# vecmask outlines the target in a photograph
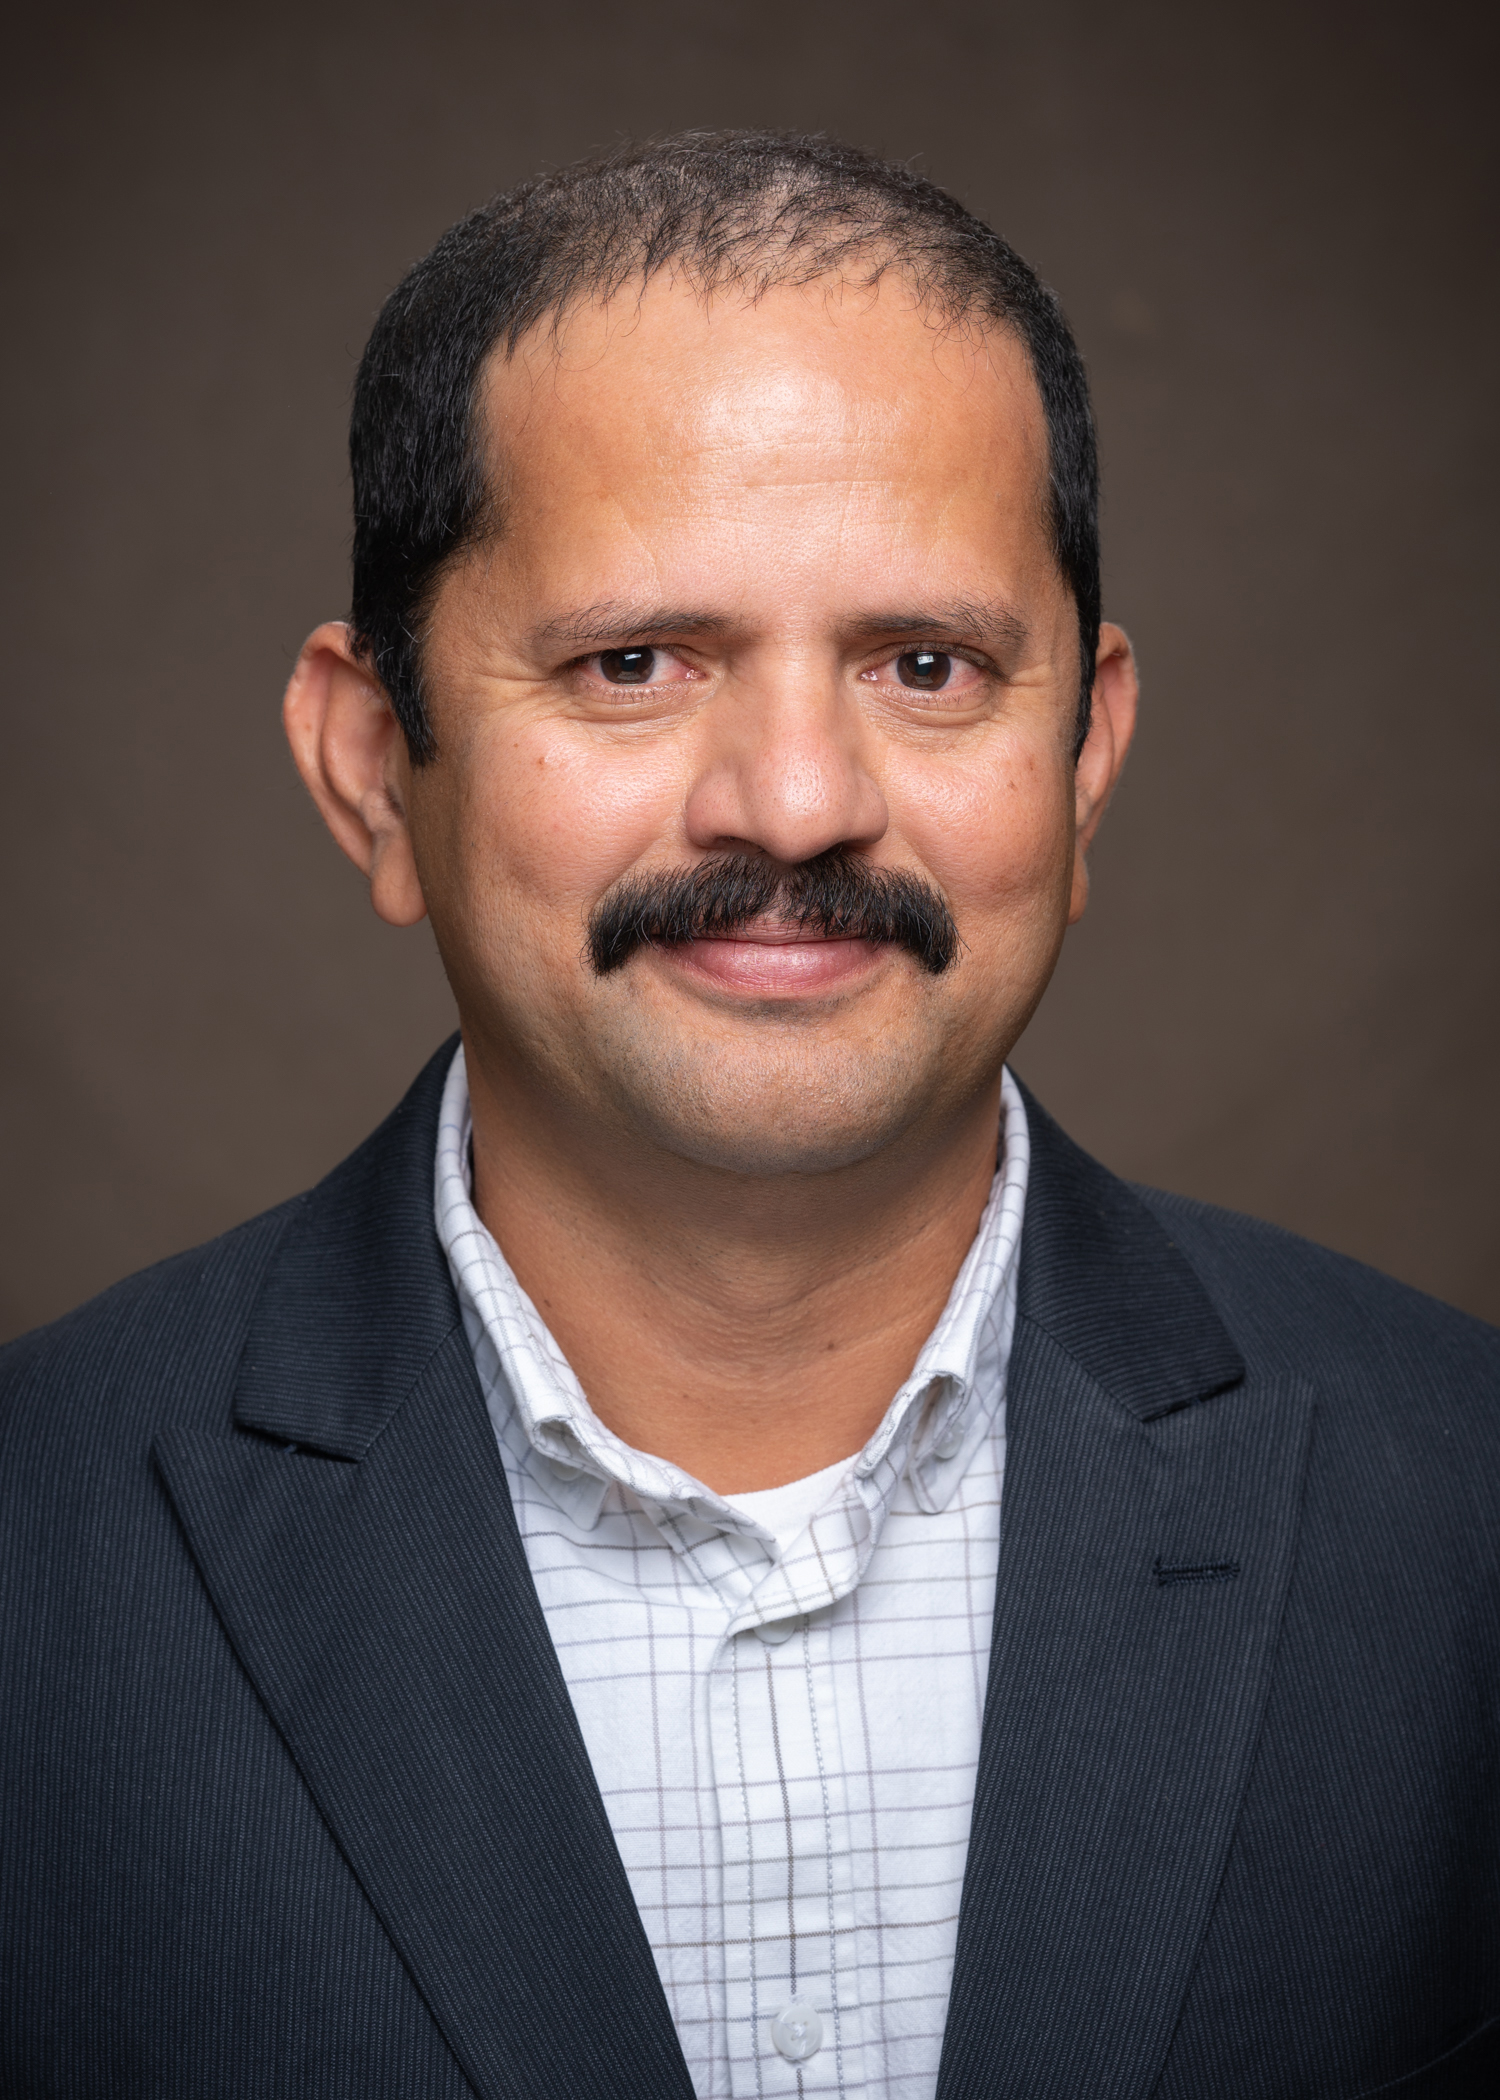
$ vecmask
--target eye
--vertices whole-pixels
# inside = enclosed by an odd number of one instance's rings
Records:
[[[859,673],[861,680],[884,690],[887,702],[909,714],[926,712],[932,719],[954,720],[960,714],[967,716],[984,703],[997,677],[995,666],[975,661],[966,648],[916,643],[869,665]]]
[[[627,644],[597,652],[581,660],[578,667],[611,688],[658,688],[697,681],[703,675],[673,648],[644,644]]]
[[[640,646],[602,651],[597,659],[600,674],[609,683],[628,686],[650,683],[656,672],[659,652],[651,647]]]
[[[900,684],[908,688],[925,691],[936,691],[948,685],[956,667],[956,660],[948,653],[934,649],[920,648],[907,651],[895,659],[896,676]]]

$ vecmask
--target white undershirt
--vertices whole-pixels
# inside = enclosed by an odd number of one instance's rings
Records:
[[[761,1525],[775,1537],[784,1552],[806,1528],[810,1519],[833,1497],[833,1493],[853,1464],[853,1454],[812,1475],[769,1489],[728,1494],[722,1498],[732,1507]]]

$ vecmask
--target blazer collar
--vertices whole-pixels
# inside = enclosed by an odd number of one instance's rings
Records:
[[[1130,1188],[1078,1147],[1023,1086],[1032,1146],[1032,1165],[1022,1243],[1017,1314],[1045,1333],[1138,1420],[1149,1421],[1233,1387],[1245,1377],[1245,1362],[1192,1268],[1153,1214]]]
[[[400,1104],[367,1141],[297,1204],[265,1284],[240,1369],[233,1411],[236,1426],[308,1451],[352,1461],[364,1458],[407,1397],[426,1365],[459,1323],[457,1300],[433,1218],[433,1181],[438,1112],[447,1071],[459,1042],[456,1034],[430,1059]]]

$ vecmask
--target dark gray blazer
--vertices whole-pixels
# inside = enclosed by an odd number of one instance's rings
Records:
[[[326,2100],[690,2100],[691,2086],[526,1565],[432,1216],[433,1153],[445,1048],[380,1132],[317,1189],[201,1250],[162,1264],[0,1355],[0,2094]],[[1014,1360],[993,1655],[940,2100],[1411,2100],[1500,2093],[1500,1333],[1264,1225],[1122,1185],[1031,1106],[1034,1151]]]

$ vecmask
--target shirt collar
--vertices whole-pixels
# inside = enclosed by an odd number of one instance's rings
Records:
[[[472,1205],[471,1113],[462,1046],[449,1069],[440,1112],[435,1177],[435,1214],[494,1426],[503,1446],[575,1522],[592,1529],[612,1484],[625,1488],[663,1522],[685,1517],[717,1529],[761,1534],[761,1527],[679,1467],[625,1444],[595,1415],[571,1366]],[[947,1506],[979,1442],[993,1430],[1001,1404],[1014,1319],[1016,1279],[1030,1152],[1025,1106],[1008,1070],[1002,1078],[1002,1130],[999,1163],[986,1207],[941,1316],[873,1436],[851,1463],[850,1479],[877,1519],[904,1473],[910,1478],[920,1507],[935,1511]]]

